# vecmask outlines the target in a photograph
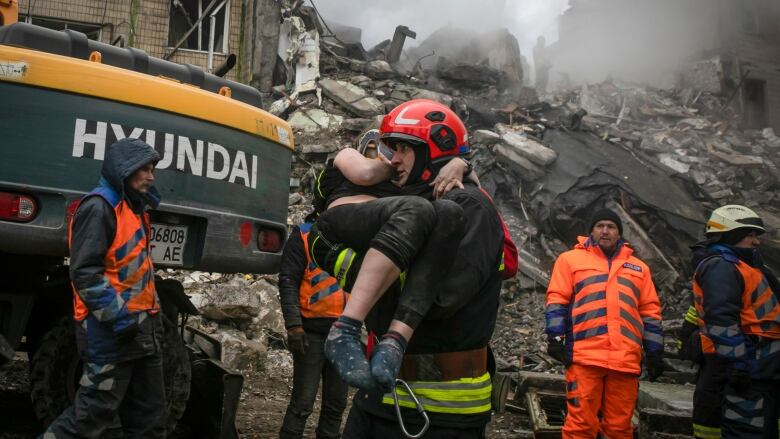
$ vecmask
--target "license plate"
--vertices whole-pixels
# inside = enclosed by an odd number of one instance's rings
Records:
[[[169,265],[183,265],[183,255],[187,237],[187,226],[176,226],[151,223],[150,244],[151,256],[154,263]]]

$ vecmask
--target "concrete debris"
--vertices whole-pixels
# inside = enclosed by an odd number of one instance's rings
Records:
[[[494,145],[501,141],[501,136],[493,131],[487,130],[481,129],[483,130],[475,130],[470,136],[471,144],[489,146]]]
[[[498,85],[501,78],[501,74],[499,70],[486,65],[467,63],[455,61],[440,55],[436,70],[439,77],[448,81],[461,87],[474,88],[481,88]]]
[[[669,168],[673,171],[682,174],[687,174],[689,171],[691,166],[682,162],[677,160],[672,154],[664,153],[658,155],[659,162]]]
[[[543,145],[539,142],[518,133],[514,131],[510,128],[502,124],[497,124],[495,128],[497,132],[501,135],[501,140],[509,146],[513,148],[519,154],[536,164],[542,166],[547,166],[554,162],[557,157],[557,153],[553,150]]]
[[[578,235],[587,234],[587,220],[596,209],[609,206],[623,218],[626,239],[650,266],[663,306],[666,359],[663,383],[691,383],[696,370],[676,359],[675,339],[683,314],[690,304],[690,245],[701,239],[707,212],[721,204],[744,204],[758,211],[769,230],[762,237],[762,251],[766,264],[777,272],[780,266],[780,138],[772,128],[746,129],[737,108],[713,81],[721,71],[722,61],[701,62],[687,72],[681,88],[663,89],[611,81],[553,91],[554,71],[540,101],[534,89],[523,86],[523,59],[514,36],[503,30],[480,34],[448,26],[432,33],[420,46],[397,51],[398,44],[387,40],[366,51],[355,41],[329,37],[319,38],[319,97],[314,92],[296,93],[292,80],[307,73],[296,58],[282,58],[295,75],[279,80],[271,109],[295,128],[297,153],[293,161],[287,224],[298,224],[308,215],[316,176],[329,154],[354,143],[359,133],[378,126],[378,118],[402,102],[420,97],[447,104],[467,123],[473,152],[471,160],[483,186],[493,197],[520,251],[519,275],[503,284],[500,312],[492,344],[500,372],[509,374],[517,385],[508,398],[506,409],[530,413],[526,401],[527,389],[536,388],[537,401],[562,401],[548,395],[563,392],[563,366],[546,354],[543,314],[546,289],[554,259],[574,244]],[[209,326],[239,328],[244,339],[266,345],[265,362],[279,351],[282,325],[273,277],[215,276],[208,273],[179,273]],[[647,387],[643,382],[640,394],[640,437],[674,437],[685,432],[675,426],[685,424],[686,409],[678,400],[690,400],[689,387]],[[313,27],[300,26],[292,19],[285,29],[294,30],[286,44],[304,40]],[[533,424],[521,426],[518,435],[534,435]],[[528,386],[523,375],[544,372]],[[241,334],[231,333],[230,343],[244,343]],[[546,412],[545,404],[538,403],[549,421],[557,414]],[[401,26],[396,36],[411,37]],[[252,364],[238,355],[235,364]],[[260,345],[241,348],[260,353]],[[647,428],[659,430],[655,436],[647,436]]]
[[[389,79],[397,75],[388,62],[383,60],[374,60],[366,63],[364,69],[365,74],[373,79],[378,80]]]
[[[326,78],[319,81],[319,84],[325,95],[340,105],[353,115],[360,117],[370,117],[384,113],[385,109],[384,105],[374,97],[369,95],[364,89],[348,82]]]
[[[344,120],[343,116],[328,113],[321,109],[315,108],[307,109],[303,108],[295,111],[289,117],[288,122],[294,131],[303,131],[309,133],[315,133],[321,131],[330,131],[340,128],[341,124]]]
[[[266,280],[262,279],[255,281],[252,275],[220,275],[196,272],[184,275],[186,291],[191,297],[192,301],[200,311],[203,318],[219,322],[232,322],[239,325],[260,326],[274,332],[283,332],[284,328],[281,318],[281,314],[277,288]],[[198,278],[197,282],[187,282],[186,279]]]
[[[406,26],[399,26],[396,27],[390,47],[387,54],[387,61],[390,63],[395,63],[400,60],[404,44],[407,37],[414,39],[416,38],[416,32],[412,31]]]
[[[407,85],[399,84],[393,88],[389,96],[393,101],[393,106],[412,99],[428,99],[439,102],[445,105],[452,106],[453,102],[453,97],[447,94],[443,93]]]
[[[532,181],[540,178],[545,175],[544,169],[530,161],[524,151],[507,142],[495,145],[493,150],[499,161],[507,165],[519,175],[523,179]],[[521,137],[513,134],[512,137]]]
[[[245,370],[253,368],[253,366],[263,362],[264,356],[268,349],[268,344],[263,340],[249,340],[242,331],[232,329],[226,329],[214,333],[214,337],[219,340],[222,346],[222,360],[227,366],[237,370]]]

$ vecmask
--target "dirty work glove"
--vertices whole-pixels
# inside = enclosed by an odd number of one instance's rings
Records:
[[[126,344],[133,341],[137,335],[139,331],[138,323],[134,322],[132,324],[123,329],[119,331],[115,332],[115,338],[120,345]]]
[[[373,351],[370,363],[371,367],[371,373],[379,386],[384,392],[390,392],[393,388],[402,363],[404,353],[408,342],[401,334],[395,331],[388,331],[382,338]]]
[[[304,355],[308,346],[308,343],[305,336],[305,332],[302,326],[294,326],[287,329],[287,340],[288,348],[292,353],[300,355]]]
[[[563,364],[568,366],[568,360],[566,352],[566,348],[562,336],[556,337],[550,337],[548,340],[548,344],[547,351],[548,355]]]
[[[324,349],[325,356],[343,380],[350,385],[365,390],[372,390],[376,388],[371,372],[360,341],[360,333],[363,322],[341,315],[332,326],[325,342]]]
[[[661,353],[646,354],[646,359],[647,379],[650,381],[654,381],[662,375],[664,368]]]
[[[751,378],[749,373],[745,371],[732,369],[730,370],[729,385],[733,388],[737,395],[743,395],[747,392],[751,385]]]

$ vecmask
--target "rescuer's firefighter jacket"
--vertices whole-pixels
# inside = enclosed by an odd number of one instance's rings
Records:
[[[780,379],[780,308],[777,296],[780,292],[776,278],[765,269],[757,251],[720,244],[714,244],[707,247],[711,254],[700,263],[694,276],[694,303],[698,315],[702,348],[704,354],[715,354],[727,360],[730,368],[747,372],[757,379]]]
[[[346,248],[337,256],[336,266],[344,269],[340,281],[316,264],[317,259],[312,253],[312,244],[319,249],[323,246],[317,242],[321,238],[312,223],[307,222],[294,227],[284,247],[279,277],[279,295],[286,327],[303,326],[305,330],[318,333],[327,334],[333,321],[340,316],[350,295],[344,289],[346,278],[346,272],[359,267],[358,255],[351,249]]]
[[[492,336],[496,320],[503,274],[499,269],[504,247],[504,236],[499,215],[491,200],[473,184],[464,181],[465,189],[450,190],[443,198],[455,202],[463,209],[467,225],[456,254],[440,256],[456,258],[448,273],[442,273],[436,300],[410,341],[406,352],[407,356],[431,358],[432,363],[426,364],[436,370],[435,361],[451,353],[479,350],[487,347]],[[489,365],[487,371],[480,376],[440,381],[430,380],[407,380],[427,412],[433,426],[465,428],[483,427],[490,420],[491,370]],[[399,291],[391,288],[383,296],[366,319],[366,327],[378,335],[386,331],[396,310]],[[397,422],[392,396],[378,391],[365,392],[360,390],[354,399],[354,403],[373,415]],[[418,432],[422,420],[407,392],[399,385],[398,394],[404,421],[409,429]]]
[[[159,195],[153,187],[146,196],[126,193],[124,180],[146,164],[157,161],[159,157],[151,147],[137,140],[124,139],[111,146],[108,150],[102,167],[100,183],[80,201],[70,225],[69,234],[70,258],[70,275],[74,291],[74,317],[76,321],[78,350],[92,363],[107,364],[145,356],[159,349],[162,326],[159,316],[159,303],[154,284],[154,275],[149,246],[149,221],[146,207],[156,207],[159,202]],[[138,324],[138,333],[134,340],[121,344],[116,341],[116,334]]]
[[[633,250],[621,240],[612,258],[608,259],[597,244],[589,238],[580,236],[573,250],[562,253],[556,261],[547,293],[547,304],[545,313],[546,331],[549,337],[564,336],[569,361],[577,364],[595,366],[628,373],[640,373],[643,347],[646,354],[661,353],[663,349],[660,305],[648,266],[636,257],[632,256]]]

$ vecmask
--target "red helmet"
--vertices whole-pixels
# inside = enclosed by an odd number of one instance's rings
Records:
[[[438,102],[425,99],[415,99],[400,104],[384,116],[380,128],[381,136],[383,140],[395,139],[408,141],[412,143],[422,143],[427,145],[428,157],[431,162],[440,158],[467,154],[469,151],[467,130],[464,124],[456,114],[448,107]]]

